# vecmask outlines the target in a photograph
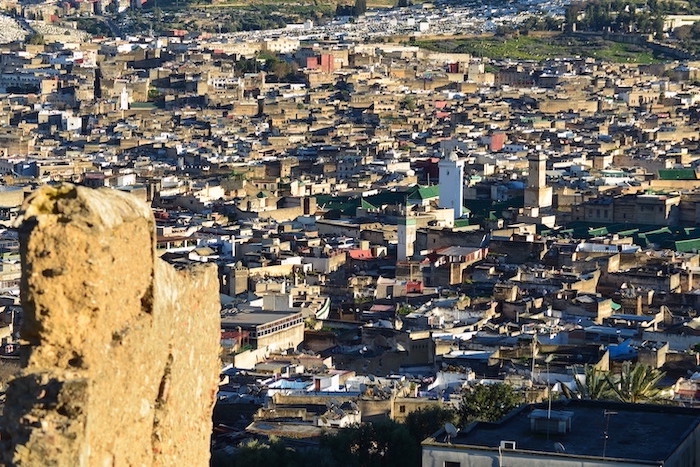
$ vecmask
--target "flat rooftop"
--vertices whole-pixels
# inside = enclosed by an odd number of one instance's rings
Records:
[[[529,415],[536,411],[546,411],[547,404],[528,405],[516,410],[497,423],[487,423],[481,422],[471,425],[451,440],[453,446],[499,449],[500,441],[515,441],[517,450],[532,451],[557,455],[602,458],[607,417],[609,418],[608,437],[605,459],[615,459],[660,462],[668,458],[677,448],[697,427],[700,422],[700,409],[644,404],[631,404],[597,401],[559,401],[552,404],[552,411],[572,412],[571,431],[563,434],[552,433],[548,434],[531,431]],[[445,433],[436,435],[436,439],[429,438],[425,444],[442,443]],[[556,453],[554,443],[562,443],[566,453]],[[606,417],[605,411],[615,413]]]
[[[237,313],[225,316],[221,320],[221,325],[223,329],[227,329],[236,328],[237,326],[248,327],[257,326],[270,323],[278,320],[291,317],[301,313],[298,311],[283,312],[275,311],[241,311]]]

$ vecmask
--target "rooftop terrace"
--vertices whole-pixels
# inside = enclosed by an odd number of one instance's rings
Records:
[[[668,458],[687,437],[697,428],[700,421],[700,410],[668,406],[633,404],[597,401],[568,401],[552,403],[553,415],[560,413],[573,413],[569,432],[559,433],[553,427],[549,433],[531,429],[531,416],[548,412],[546,404],[528,405],[514,411],[497,423],[478,422],[467,427],[450,441],[456,447],[487,449],[498,449],[502,441],[514,441],[517,450],[556,455],[597,458],[603,457],[606,426],[609,437],[607,442],[605,457],[613,459],[660,462]],[[445,434],[438,432],[435,438],[429,438],[423,444],[442,443]],[[562,443],[566,452],[556,452],[555,443]]]

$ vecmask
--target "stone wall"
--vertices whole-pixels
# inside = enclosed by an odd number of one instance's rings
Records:
[[[41,188],[26,200],[19,226],[23,275],[21,290],[24,313],[22,337],[26,343],[22,374],[9,384],[3,422],[3,461],[9,465],[105,466],[120,465],[208,465],[212,410],[218,381],[219,323],[218,279],[215,265],[205,265],[179,270],[163,262],[155,256],[155,223],[149,207],[130,195],[113,190],[96,190],[68,185]]]

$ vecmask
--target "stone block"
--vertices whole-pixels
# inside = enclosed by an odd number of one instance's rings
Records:
[[[25,313],[21,333],[26,348],[21,375],[9,384],[3,422],[3,457],[6,464],[24,466],[45,465],[68,466],[175,465],[208,466],[211,429],[211,413],[217,388],[219,367],[219,287],[216,266],[207,264],[177,270],[155,256],[155,223],[149,207],[131,195],[108,189],[95,190],[66,184],[38,189],[25,201],[19,225],[22,265],[21,297]]]

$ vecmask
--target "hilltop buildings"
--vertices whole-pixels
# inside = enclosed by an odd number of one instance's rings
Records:
[[[319,434],[322,428],[385,417],[403,419],[414,409],[433,404],[455,404],[464,385],[506,381],[535,401],[581,378],[586,365],[616,372],[624,361],[641,361],[667,372],[663,384],[681,404],[696,405],[699,286],[700,213],[698,88],[689,73],[698,63],[618,64],[580,58],[512,62],[433,52],[396,43],[353,40],[338,36],[302,38],[311,32],[297,29],[289,40],[266,33],[209,36],[180,31],[161,37],[59,41],[49,38],[44,45],[5,45],[0,51],[0,152],[0,218],[9,226],[26,192],[40,184],[64,181],[128,191],[154,207],[157,253],[170,263],[211,262],[218,266],[222,307],[222,379],[217,420],[240,436],[275,434]],[[18,278],[17,246],[9,230],[0,251],[3,293],[16,294]],[[500,441],[475,439],[471,429],[448,445],[436,439],[435,452],[478,451],[493,460]],[[3,329],[5,355],[16,355],[18,307],[9,299]],[[543,459],[558,458],[549,445],[532,447]],[[563,443],[572,456],[599,455]],[[581,425],[573,415],[572,439]],[[435,462],[460,462],[435,455]]]

